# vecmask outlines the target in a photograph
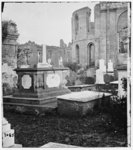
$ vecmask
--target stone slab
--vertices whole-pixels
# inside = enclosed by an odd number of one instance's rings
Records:
[[[82,91],[80,92],[74,92],[60,96],[57,97],[58,100],[73,101],[80,102],[84,103],[85,102],[91,101],[97,99],[99,99],[103,97],[103,94],[106,98],[106,96],[110,96],[112,94],[108,93],[101,92],[91,91]]]
[[[70,94],[67,94],[62,96],[58,96],[57,99],[57,105],[58,113],[61,115],[69,116],[71,117],[75,116],[77,117],[86,115],[88,113],[92,113],[94,112],[94,108],[99,108],[101,105],[101,101],[103,97],[104,94],[104,100],[108,102],[108,97],[112,96],[111,95],[110,93],[99,92],[91,91],[83,91],[81,92],[74,92]]]
[[[15,145],[8,147],[11,148],[22,148],[22,145],[20,144],[13,144]]]
[[[93,84],[84,84],[80,85],[68,86],[68,88],[79,88],[80,87],[81,88],[86,87],[90,87],[95,85]]]
[[[42,148],[79,148],[77,146],[64,144],[58,143],[50,142],[44,145],[40,147]]]
[[[112,81],[114,82],[110,82],[110,84],[117,84],[118,86],[118,81]]]

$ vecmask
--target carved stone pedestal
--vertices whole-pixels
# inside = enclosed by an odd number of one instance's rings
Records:
[[[15,70],[18,75],[18,87],[15,91],[13,95],[14,96],[4,96],[4,108],[8,108],[15,109],[22,112],[28,111],[33,112],[39,113],[53,109],[57,107],[57,102],[56,97],[63,94],[70,93],[70,90],[65,86],[66,82],[65,78],[66,74],[67,76],[68,68],[22,68],[20,69],[15,69]]]

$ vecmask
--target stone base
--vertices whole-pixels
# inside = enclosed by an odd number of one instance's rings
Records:
[[[32,114],[37,114],[47,112],[49,112],[57,108],[57,101],[56,97],[60,95],[67,94],[65,93],[70,93],[70,90],[66,89],[62,89],[58,91],[53,94],[54,93],[50,94],[50,93],[46,95],[45,96],[40,98],[36,97],[20,97],[8,96],[4,96],[3,98],[4,110],[6,109],[10,110],[14,110],[22,113],[24,112]]]
[[[58,111],[60,115],[63,115],[72,117],[75,116],[73,117],[83,116],[87,114],[89,112],[93,113],[94,107],[100,107],[102,96],[103,98],[103,94],[104,94],[104,98],[107,98],[112,95],[108,93],[107,93],[91,91],[83,91],[81,92],[75,92],[61,96],[58,96],[57,99]]]
[[[38,63],[36,67],[39,68],[52,68],[52,65],[51,65],[47,63]]]
[[[76,146],[64,144],[58,143],[50,142],[42,146],[40,147],[42,148],[79,148]]]

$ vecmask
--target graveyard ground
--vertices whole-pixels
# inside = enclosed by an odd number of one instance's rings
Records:
[[[10,124],[11,122],[11,128],[15,130],[15,143],[24,145],[22,146],[25,147],[39,147],[49,142],[55,142],[80,146],[87,147],[117,147],[126,146],[127,144],[126,135],[125,131],[121,128],[117,127],[112,121],[111,123],[110,117],[106,114],[102,113],[98,113],[93,115],[87,115],[86,117],[80,118],[72,118],[62,117],[57,114],[58,113],[47,114],[40,116],[22,114],[14,112],[5,112],[4,115],[7,119]]]

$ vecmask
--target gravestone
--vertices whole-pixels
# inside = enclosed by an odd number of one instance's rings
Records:
[[[51,59],[49,57],[48,62],[48,64],[51,65]]]
[[[60,57],[59,62],[59,67],[63,67],[63,61],[62,57]]]
[[[104,79],[104,75],[106,71],[106,67],[104,63],[104,61],[105,60],[101,59],[99,61],[99,69],[96,70],[96,83],[94,84],[105,84]]]
[[[98,69],[96,71],[96,84],[105,84],[104,79],[104,72],[102,70]]]
[[[11,106],[11,108],[22,112],[30,111],[30,113],[36,113],[34,112],[40,113],[46,111],[50,111],[51,109],[55,109],[57,106],[57,101],[56,97],[63,94],[70,93],[70,91],[65,85],[67,82],[65,77],[67,76],[67,72],[70,70],[67,68],[62,67],[56,68],[46,62],[46,47],[44,44],[43,49],[43,54],[42,63],[39,62],[36,67],[32,68],[28,67],[30,66],[26,66],[23,68],[19,68],[15,69],[16,72],[18,76],[18,84],[17,82],[18,87],[17,88],[13,94],[13,96],[4,96],[4,108],[6,108],[6,106]]]
[[[103,71],[104,72],[106,72],[105,60],[104,59],[100,59],[99,62],[99,69]]]
[[[113,66],[113,64],[111,60],[109,60],[108,65],[108,72],[113,72],[114,71]]]
[[[2,123],[2,145],[4,148],[15,147],[21,147],[23,146],[19,144],[15,144],[15,134],[13,129],[11,129],[11,124],[9,123],[8,122],[5,118],[3,118]]]

